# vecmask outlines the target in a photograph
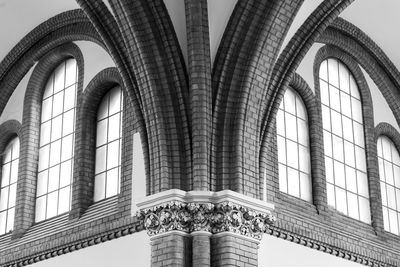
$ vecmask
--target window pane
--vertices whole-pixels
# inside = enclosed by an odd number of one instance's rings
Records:
[[[334,134],[340,137],[343,135],[342,128],[342,124],[341,117],[340,113],[339,113],[335,111],[331,111],[331,115],[332,131]]]
[[[352,167],[355,167],[355,158],[354,154],[355,148],[353,144],[347,141],[344,141],[344,145],[345,163],[348,165]]]
[[[354,169],[350,167],[346,166],[345,168],[346,176],[346,189],[349,191],[354,192],[352,193],[357,193],[357,180],[356,173],[355,169]]]
[[[333,59],[328,59],[328,71],[329,83],[337,87],[339,87],[338,70],[338,64],[337,60]]]
[[[44,122],[50,119],[51,118],[52,110],[52,98],[50,98],[45,100],[44,100],[42,104],[42,110],[41,117],[41,121]]]
[[[360,95],[359,92],[358,87],[352,75],[350,75],[350,93],[352,96],[353,97],[359,100],[360,99]]]
[[[60,181],[60,187],[63,187],[68,185],[71,184],[72,175],[71,168],[72,161],[70,160],[61,164]]]
[[[106,150],[107,146],[105,146],[98,148],[96,151],[96,156],[95,173],[97,174],[106,170]]]
[[[48,192],[54,191],[55,190],[59,188],[59,174],[60,168],[59,170],[59,165],[57,165],[49,169],[48,187]]]
[[[365,198],[361,197],[359,197],[359,201],[360,215],[360,220],[366,223],[371,223],[370,208],[369,204],[369,200]]]
[[[340,97],[339,90],[336,88],[332,86],[329,86],[330,96],[330,108],[335,110],[339,112],[340,112]]]
[[[0,212],[0,233],[4,234],[5,232],[6,234],[6,227],[7,215],[7,211],[2,211],[4,212]]]
[[[74,110],[71,110],[63,114],[63,126],[62,130],[63,136],[69,135],[69,134],[73,133],[74,129]]]
[[[52,117],[55,117],[59,115],[63,112],[64,92],[64,91],[61,91],[53,96],[53,108]]]
[[[62,126],[62,116],[58,116],[52,120],[51,135],[51,141],[54,141],[61,138]]]
[[[3,187],[9,185],[10,179],[10,173],[11,163],[7,163],[2,166],[2,172],[1,183],[1,187]]]
[[[285,139],[279,136],[277,138],[278,156],[278,161],[281,163],[286,164],[286,146]]]
[[[386,184],[382,182],[380,183],[381,187],[381,191],[382,203],[384,206],[387,206],[387,200],[386,185]]]
[[[9,232],[13,230],[14,223],[15,209],[16,208],[12,208],[8,210],[7,219],[6,233],[7,232]]]
[[[321,99],[321,103],[322,103],[329,106],[330,101],[329,100],[329,90],[328,83],[324,82],[325,81],[320,80],[320,89]]]
[[[329,108],[324,105],[322,105],[322,116],[323,128],[329,131],[331,131],[331,117]]]
[[[51,121],[48,121],[48,122],[41,124],[40,135],[40,146],[42,146],[49,143],[50,142],[51,126]]]
[[[319,76],[320,78],[326,80],[324,81],[328,81],[327,63],[327,61],[323,61],[320,66],[319,72]]]
[[[64,102],[64,109],[63,107],[64,112],[65,112],[75,107],[76,89],[76,84],[65,89]]]
[[[42,172],[41,171],[38,175],[37,188],[37,196],[40,196],[46,193],[47,193],[48,177],[48,172],[47,170]]]
[[[399,234],[398,228],[398,224],[397,213],[394,211],[390,209],[389,210],[389,220],[390,228],[391,232],[395,234]]]
[[[107,169],[110,169],[118,166],[119,164],[119,152],[120,150],[119,145],[119,141],[115,141],[113,142],[108,144],[107,159]]]
[[[356,219],[359,219],[358,202],[357,195],[349,192],[347,193],[348,205],[349,216]]]
[[[301,198],[307,201],[312,201],[312,192],[311,179],[308,174],[300,173],[300,188]]]
[[[47,211],[46,218],[50,218],[55,216],[59,213],[57,213],[58,201],[58,191],[55,191],[55,192],[48,194],[47,209]]]
[[[76,60],[72,59],[70,59],[66,61],[66,72],[65,85],[66,87],[71,85],[75,83],[77,79],[76,75],[77,73],[77,69]]]
[[[297,132],[296,117],[288,113],[285,114],[286,133],[286,137],[296,142],[297,140]]]
[[[286,90],[284,98],[285,98],[285,103],[284,101],[285,107],[285,111],[290,113],[294,115],[296,114],[295,100],[296,96],[292,90]]]
[[[333,136],[333,158],[334,158],[342,162],[344,162],[343,147],[343,139],[334,135]]]
[[[36,222],[41,221],[46,219],[46,204],[47,196],[45,195],[42,197],[37,198],[36,203],[35,220]]]
[[[387,191],[388,205],[388,207],[392,209],[396,209],[396,202],[395,195],[395,191],[394,187],[390,186],[388,186],[386,187]]]
[[[369,195],[368,185],[368,181],[367,174],[363,172],[357,171],[357,179],[358,191],[359,195],[366,197],[370,196]]]
[[[297,144],[294,142],[289,140],[288,139],[286,143],[287,147],[287,165],[296,169],[298,168],[298,157]]]
[[[363,122],[362,117],[362,113],[361,104],[360,100],[358,100],[354,98],[351,99],[352,105],[352,111],[353,119],[360,123],[362,123]]]
[[[60,190],[59,194],[58,213],[59,214],[61,214],[66,212],[69,210],[70,202],[70,187],[68,186]]]
[[[9,191],[8,208],[14,207],[16,202],[16,196],[17,184],[15,183],[11,185]]]
[[[328,205],[333,206],[331,207],[335,207],[335,202],[336,204],[335,197],[335,193],[334,186],[331,184],[327,184],[327,195]]]
[[[336,195],[336,209],[340,212],[347,214],[347,207],[346,192],[345,190],[338,187],[335,187]]]
[[[277,125],[277,134],[282,135],[280,136],[285,136],[285,126],[284,117],[284,113],[280,108],[277,113],[276,123]]]
[[[297,120],[298,124],[298,142],[303,145],[308,147],[309,142],[308,133],[308,126],[306,121],[299,119]]]
[[[334,170],[335,180],[335,184],[343,188],[346,188],[345,177],[344,164],[341,163],[337,161],[334,161]]]
[[[65,81],[65,63],[63,63],[57,67],[55,71],[54,78],[54,93],[56,93],[64,89]]]
[[[388,209],[384,207],[383,210],[384,227],[384,228],[386,231],[390,231],[389,219],[388,210]]]
[[[69,159],[72,158],[73,154],[73,135],[69,135],[69,136],[63,138],[62,141],[61,162]]]
[[[325,166],[326,180],[331,183],[334,183],[333,162],[334,161],[330,158],[326,157],[325,160]]]
[[[348,140],[349,142],[353,142],[353,127],[351,119],[348,118],[344,116],[342,116],[343,128],[343,135],[344,139]]]
[[[118,174],[119,173],[118,168],[116,168],[107,172],[106,191],[106,198],[113,196],[118,194],[119,179]]]
[[[349,82],[349,72],[346,67],[343,64],[339,64],[339,81],[341,90],[349,94],[350,93]]]
[[[0,194],[0,211],[6,210],[8,207],[8,199],[9,191],[9,187],[4,187],[6,188],[1,189]]]
[[[310,173],[310,161],[308,148],[301,145],[298,146],[299,150],[299,161],[300,165],[299,168],[302,172],[309,173]]]
[[[110,91],[109,110],[109,116],[110,116],[121,111],[121,89],[117,87],[118,88],[115,88]],[[294,108],[294,105],[293,106]]]
[[[119,132],[120,126],[120,115],[119,113],[109,117],[108,124],[109,122],[108,133],[108,141],[110,142],[120,138],[120,130]]]
[[[105,173],[101,173],[103,174],[96,175],[95,180],[94,197],[94,201],[97,201],[105,198]]]
[[[108,125],[107,127],[108,121],[107,119],[100,121],[97,123],[96,140],[96,146],[100,146],[106,144],[107,142],[107,131]]]
[[[44,170],[42,169],[48,168],[49,162],[49,150],[50,146],[48,145],[45,146],[39,149],[39,162],[38,167],[39,171]]]
[[[61,140],[59,140],[51,144],[50,149],[50,166],[52,166],[56,164],[60,163],[61,149]]]
[[[299,182],[299,175],[298,171],[291,168],[288,168],[288,193],[291,195],[298,197],[300,197],[299,191],[300,187]]]

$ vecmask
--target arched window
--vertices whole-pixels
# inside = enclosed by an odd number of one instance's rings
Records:
[[[96,150],[94,202],[119,194],[120,188],[121,145],[122,129],[123,94],[120,87],[116,87],[106,94],[103,98],[99,106],[97,114]]]
[[[379,167],[380,181],[383,211],[384,225],[385,230],[389,231],[395,234],[399,234],[400,220],[400,156],[393,142],[387,136],[380,136],[378,139],[377,144]]]
[[[321,63],[319,71],[319,78],[322,114],[325,158],[325,166],[327,186],[327,192],[328,204],[344,214],[370,224],[370,218],[368,184],[363,120],[361,99],[357,85],[352,75],[346,66],[338,60],[333,58],[329,58]]]
[[[15,137],[10,141],[8,145],[5,149],[2,156],[2,170],[1,179],[0,202],[0,235],[7,233],[13,230],[16,198],[17,181],[18,175],[19,153],[19,138]]]
[[[277,137],[278,153],[279,175],[279,187],[282,192],[301,198],[307,201],[312,201],[312,196],[310,166],[310,153],[307,115],[305,106],[299,95],[289,88],[285,94],[278,111],[277,116]]]
[[[48,80],[42,99],[42,109],[40,127],[39,156],[36,201],[36,221],[41,221],[69,211],[71,199],[71,188],[73,168],[74,135],[75,127],[75,107],[77,87],[77,65],[75,59],[68,59],[58,66]]]

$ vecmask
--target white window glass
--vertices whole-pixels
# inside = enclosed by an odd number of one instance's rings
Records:
[[[95,202],[118,194],[120,186],[120,161],[122,129],[123,97],[122,91],[118,86],[106,94],[103,98],[98,108],[97,118],[96,148],[94,198]]]
[[[2,163],[1,185],[0,188],[0,235],[7,233],[13,230],[14,222],[14,215],[16,199],[17,179],[18,174],[19,152],[19,141],[18,137],[14,137],[9,143],[3,152]]]
[[[356,82],[347,67],[338,60],[333,58],[329,58],[320,65],[320,75],[319,79],[322,110],[322,117],[324,133],[324,141],[326,176],[328,195],[328,204],[348,216],[370,224],[369,201],[368,186],[365,150],[364,132],[361,101]]]
[[[77,65],[75,59],[68,59],[59,65],[48,80],[43,97],[42,104],[42,112],[39,155],[39,162],[36,195],[36,209],[35,222],[42,221],[69,211],[71,199],[70,195],[72,178],[72,168],[74,144],[75,118],[75,112],[77,80]]]
[[[384,229],[395,234],[399,234],[400,229],[399,228],[398,221],[400,218],[400,171],[399,173],[400,167],[399,153],[394,144],[387,136],[380,136],[377,141],[379,169],[383,210],[384,224]]]
[[[283,99],[277,114],[277,141],[278,151],[279,173],[279,184],[280,191],[308,201],[312,201],[312,193],[310,165],[310,154],[307,116],[305,106],[298,94],[291,89],[288,89]]]

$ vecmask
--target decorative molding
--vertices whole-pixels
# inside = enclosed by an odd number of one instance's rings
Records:
[[[298,234],[291,231],[279,228],[275,226],[271,226],[266,233],[273,236],[308,247],[314,249],[355,262],[363,265],[381,267],[393,267],[398,266],[378,259],[377,259],[360,254],[346,249],[342,249],[336,246],[306,237]]]
[[[261,241],[262,236],[277,219],[272,214],[272,205],[266,203],[263,210],[259,206],[256,208],[249,205],[247,197],[240,198],[240,194],[236,194],[228,190],[214,193],[206,192],[202,196],[197,192],[186,192],[178,190],[169,190],[149,197],[157,202],[150,206],[150,201],[147,199],[137,206],[142,206],[138,212],[138,217],[150,236],[162,234],[171,231],[181,231],[185,233],[191,233],[200,231],[215,234],[225,232],[229,232],[238,234],[256,239]],[[193,201],[196,199],[202,201]]]

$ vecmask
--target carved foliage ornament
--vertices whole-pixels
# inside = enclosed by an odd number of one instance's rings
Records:
[[[179,201],[172,201],[150,208],[144,209],[138,212],[138,216],[150,235],[151,236],[174,230],[190,233],[196,231],[206,231],[211,233],[232,232],[257,239],[261,239],[263,233],[267,231],[270,225],[274,223],[276,219],[271,213],[262,213],[249,208],[238,205],[228,201],[216,204],[208,203],[187,203]]]

